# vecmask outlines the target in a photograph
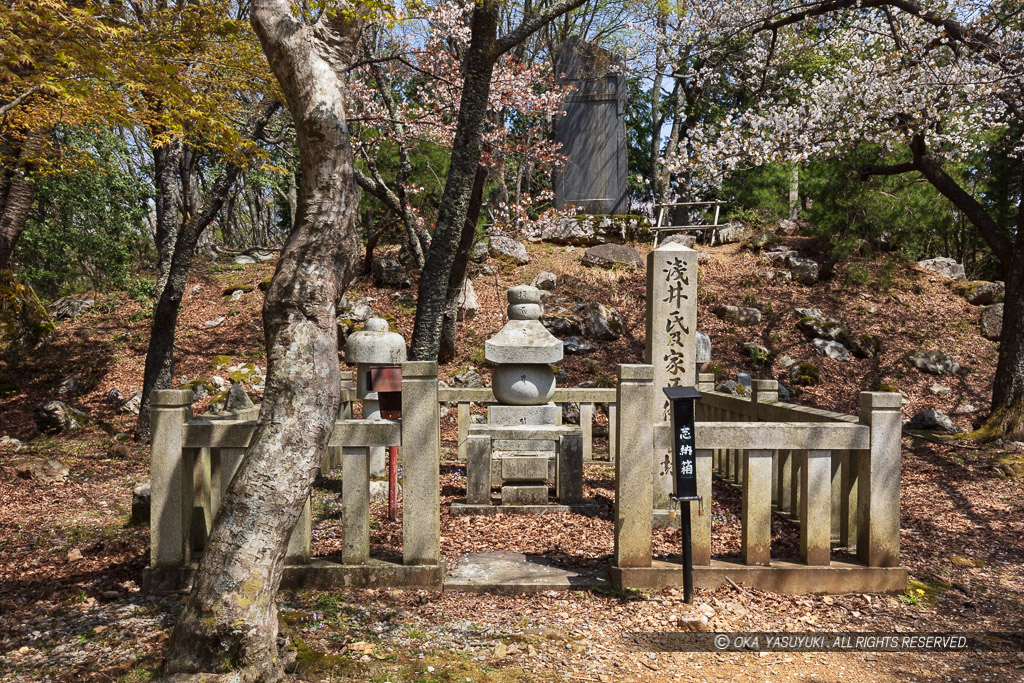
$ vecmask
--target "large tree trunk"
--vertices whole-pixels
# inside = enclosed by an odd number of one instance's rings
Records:
[[[438,213],[438,218],[430,248],[427,253],[419,290],[414,329],[410,352],[413,359],[424,360],[437,359],[444,315],[448,308],[448,291],[453,266],[464,225],[475,176],[481,157],[483,126],[487,108],[492,75],[496,58],[492,51],[497,32],[500,8],[498,3],[486,0],[476,4],[472,13],[471,29],[472,37],[466,54],[464,70],[465,78],[460,104],[456,132],[449,169]]]
[[[205,680],[201,673],[232,674],[232,681],[273,681],[282,678],[284,658],[279,650],[276,597],[289,535],[298,519],[330,437],[339,402],[339,366],[335,309],[359,256],[355,222],[358,199],[344,105],[344,69],[349,62],[362,23],[328,12],[312,27],[294,20],[288,0],[255,0],[252,12],[252,22],[287,100],[295,125],[302,163],[302,181],[295,227],[283,250],[263,308],[268,357],[267,386],[255,436],[224,497],[183,612],[175,628],[164,668],[165,674]]]
[[[470,252],[472,248],[483,200],[483,193],[488,173],[487,168],[482,165],[478,165],[469,205],[455,258],[453,263],[447,295],[447,306],[442,323],[442,329],[439,345],[438,362],[445,363],[455,359],[457,348],[457,321],[460,295],[465,283]]]
[[[995,375],[992,399],[992,411],[984,430],[995,436],[1007,436],[1018,439],[1024,437],[1024,223],[1018,228],[1017,245],[1006,281],[1003,319],[998,360]]]
[[[420,285],[414,331],[410,346],[410,357],[419,360],[432,360],[438,357],[441,333],[445,313],[448,309],[448,291],[451,281],[451,273],[465,221],[477,167],[481,158],[483,125],[487,110],[491,79],[497,59],[554,19],[583,4],[586,0],[560,0],[539,11],[524,13],[522,21],[515,29],[499,38],[497,34],[501,3],[496,0],[477,0],[473,7],[471,21],[471,38],[463,64],[464,81],[449,169],[440,204],[435,230],[426,258]]]

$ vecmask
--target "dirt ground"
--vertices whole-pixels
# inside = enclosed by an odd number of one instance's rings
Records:
[[[428,681],[629,680],[1024,680],[1024,653],[676,653],[636,651],[629,634],[650,631],[810,631],[991,632],[1020,631],[1024,609],[1024,480],[1004,480],[993,464],[1024,447],[1013,444],[939,445],[909,437],[904,440],[902,491],[902,558],[914,581],[904,595],[784,596],[729,585],[713,591],[698,590],[693,606],[684,605],[680,591],[614,593],[581,591],[515,597],[391,590],[282,593],[283,618],[301,645],[296,680],[419,680]],[[0,433],[24,440],[20,451],[0,444],[0,681],[143,681],[151,679],[180,605],[179,598],[145,596],[138,590],[142,569],[148,562],[148,528],[129,524],[132,487],[147,478],[148,450],[129,441],[133,420],[103,398],[115,386],[126,396],[140,387],[148,321],[133,300],[98,297],[98,305],[78,319],[60,324],[57,337],[42,349],[0,362],[2,378],[20,390],[0,400]],[[963,427],[975,426],[986,411],[996,347],[976,334],[976,311],[939,281],[903,266],[893,271],[884,261],[842,265],[833,279],[810,288],[761,279],[764,264],[732,245],[706,250],[702,260],[700,324],[714,340],[716,370],[784,379],[781,367],[756,368],[741,356],[741,342],[754,340],[821,367],[823,382],[794,396],[795,401],[852,413],[857,391],[892,382],[906,393],[905,417],[927,406],[947,411]],[[546,269],[561,274],[554,296],[568,306],[583,296],[617,307],[631,331],[590,356],[566,358],[560,385],[613,377],[615,363],[640,361],[643,347],[642,274],[585,270],[578,263],[583,250],[531,244],[532,265],[476,279],[482,311],[460,337],[460,360],[443,368],[444,378],[471,364],[488,374],[473,352],[503,325],[504,289]],[[447,458],[442,475],[442,552],[454,563],[463,553],[505,549],[545,555],[565,567],[604,564],[612,552],[614,488],[608,465],[587,465],[585,494],[601,503],[601,516],[453,518],[445,510],[464,488],[464,473],[454,456],[454,410],[443,422]],[[177,340],[178,380],[211,376],[210,358],[224,353],[237,362],[262,362],[258,288],[232,303],[222,295],[233,287],[256,284],[271,274],[270,264],[240,268],[224,264],[198,272],[190,284]],[[882,333],[887,348],[880,358],[841,363],[820,358],[796,329],[791,307],[808,304],[849,322],[856,331]],[[32,437],[32,408],[54,395],[57,384],[73,370],[83,374],[85,388],[69,400],[92,418],[81,431],[61,437]],[[716,484],[712,511],[715,556],[733,556],[739,551],[739,496],[726,485]],[[324,478],[315,489],[314,554],[329,554],[339,542],[337,485]],[[902,360],[908,350],[941,347],[967,368],[952,379],[923,375]],[[706,312],[717,303],[751,303],[772,312],[759,327],[735,328]],[[414,309],[361,281],[349,296],[374,296],[374,311],[387,314],[408,337]],[[387,522],[383,503],[373,506],[372,553],[384,555],[400,553],[400,523]],[[71,471],[63,484],[42,484],[18,475],[25,457],[54,457]],[[773,521],[773,557],[795,555],[795,526],[778,518]],[[679,543],[678,530],[657,532],[655,553],[671,557]],[[927,388],[938,381],[952,389],[938,398]],[[204,322],[224,315],[224,324],[209,329]],[[853,264],[863,269],[854,279],[843,272]]]

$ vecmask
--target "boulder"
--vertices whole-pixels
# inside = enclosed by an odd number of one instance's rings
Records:
[[[40,432],[50,434],[57,434],[66,433],[80,427],[80,419],[86,415],[61,401],[51,400],[38,405],[33,412],[33,419]]]
[[[211,320],[205,321],[204,324],[206,327],[211,328],[216,327],[223,323],[226,319],[226,316],[219,316],[218,318]]]
[[[60,395],[70,395],[78,393],[81,389],[82,383],[80,373],[73,373],[62,381],[58,387],[57,392]]]
[[[820,380],[820,373],[818,367],[809,363],[796,363],[789,368],[790,381],[797,386],[811,386],[819,384]]]
[[[760,251],[775,243],[778,239],[774,233],[770,231],[761,231],[748,238],[744,243],[745,247],[753,251]]]
[[[18,476],[24,479],[30,479],[38,483],[51,485],[65,483],[70,474],[68,467],[61,462],[52,458],[24,457],[12,461],[12,466]]]
[[[921,269],[941,276],[951,280],[961,280],[965,279],[965,273],[964,266],[951,258],[945,257],[938,257],[917,262],[917,266]]]
[[[493,257],[509,260],[517,264],[522,265],[529,263],[530,259],[524,244],[507,236],[501,235],[494,235],[489,238],[488,253]]]
[[[95,303],[95,299],[75,299],[68,297],[61,297],[47,307],[52,320],[59,321],[74,319],[93,306]]]
[[[783,382],[779,382],[778,387],[778,391],[779,401],[785,402],[789,402],[792,397],[792,391]]]
[[[997,303],[983,309],[980,315],[980,329],[981,333],[986,339],[995,340],[999,340],[1001,336],[1004,308],[1004,303]]]
[[[1004,282],[1000,281],[991,282],[987,281],[971,281],[969,282],[960,283],[955,287],[955,291],[973,305],[984,306],[1002,302],[1005,296],[1005,286]]]
[[[465,369],[455,374],[452,379],[454,387],[469,388],[481,388],[485,386],[480,375],[476,370],[470,369]]]
[[[225,401],[224,410],[228,412],[234,412],[253,407],[253,403],[247,393],[239,383],[232,383],[227,393]]]
[[[483,263],[487,258],[489,250],[489,240],[485,237],[474,243],[469,252],[469,260],[474,263]]]
[[[728,223],[716,230],[716,237],[719,243],[723,244],[727,244],[739,242],[743,240],[750,235],[751,231],[741,223],[734,221]]]
[[[727,380],[715,386],[715,392],[724,393],[737,396],[744,395],[748,395],[749,391],[746,386],[734,380]]]
[[[876,358],[881,351],[883,344],[881,337],[874,335],[866,334],[848,336],[846,343],[853,355],[859,358]]]
[[[583,334],[583,323],[581,318],[577,316],[569,314],[544,314],[539,319],[542,325],[550,332],[560,338],[564,337],[579,336]]]
[[[919,350],[909,356],[909,361],[920,370],[931,374],[940,375],[953,375],[960,369],[960,365],[950,356],[943,352],[935,350]]]
[[[595,346],[591,344],[583,342],[578,336],[573,336],[564,340],[563,345],[563,350],[566,355],[581,355],[590,353],[596,350]]]
[[[245,254],[239,254],[234,259],[234,263],[238,265],[252,265],[258,262],[256,258],[252,256]]]
[[[695,363],[700,364],[712,362],[712,347],[710,338],[705,332],[698,330],[695,337]]]
[[[743,387],[749,391],[752,390],[752,384],[753,378],[749,373],[741,372],[737,374],[737,382]]]
[[[138,415],[141,407],[142,393],[141,391],[137,391],[123,403],[119,409],[121,412],[129,414]]]
[[[392,257],[383,256],[374,258],[372,264],[372,273],[374,284],[378,287],[382,287],[399,289],[411,286],[412,282],[399,260]]]
[[[233,301],[238,301],[244,297],[245,291],[241,289],[237,289],[232,291],[230,295],[230,301],[235,302]]]
[[[480,307],[475,291],[472,280],[468,278],[466,278],[457,299],[458,310],[457,319],[460,321],[468,320],[474,318],[479,311]]]
[[[562,424],[580,425],[580,410],[580,404],[576,402],[562,403]]]
[[[603,244],[586,249],[582,261],[583,265],[607,268],[622,267],[640,269],[644,268],[644,261],[641,255],[635,248],[618,244]]]
[[[770,246],[767,250],[763,252],[762,257],[774,266],[784,266],[790,256],[798,256],[798,252],[787,246],[782,244],[776,244]]]
[[[758,324],[762,321],[762,312],[756,308],[740,307],[728,305],[720,305],[713,310],[714,314],[721,319],[733,323],[746,326]]]
[[[817,308],[811,309],[797,309],[797,313],[803,315],[798,322],[798,328],[809,338],[819,338],[843,342],[849,338],[849,329],[846,324],[826,316]]]
[[[772,353],[765,347],[753,342],[747,342],[743,344],[744,351],[755,364],[760,366],[770,364],[772,357]]]
[[[834,340],[819,338],[813,340],[812,345],[818,353],[838,361],[848,361],[852,358],[849,350],[842,344]]]
[[[951,433],[956,433],[959,431],[948,415],[937,410],[930,409],[918,413],[908,422],[908,427],[912,429],[935,430],[939,430]]]
[[[151,486],[150,481],[146,481],[134,488],[132,493],[131,514],[131,523],[137,525],[144,525],[150,523],[151,499]]]
[[[356,303],[337,315],[339,319],[348,320],[354,323],[364,322],[373,316],[372,308],[368,304],[362,303]]]
[[[944,396],[949,394],[951,390],[950,388],[942,385],[937,384],[933,384],[929,389],[930,393],[936,396]]]
[[[540,290],[549,291],[553,290],[557,285],[557,277],[555,274],[548,271],[542,271],[536,275],[531,284],[534,287]]]
[[[650,239],[649,220],[645,217],[634,215],[580,215],[552,222],[542,228],[540,238],[546,241],[562,244],[581,246],[590,246],[609,243],[620,243]]]
[[[805,285],[812,285],[818,281],[819,277],[819,264],[812,259],[794,254],[788,254],[786,261],[787,265],[791,272],[794,280]]]
[[[371,503],[380,502],[388,502],[388,497],[389,485],[388,481],[377,480],[369,481],[369,497]],[[396,484],[396,494],[400,496],[402,489],[401,485]]]
[[[23,445],[21,441],[8,435],[4,435],[3,437],[0,437],[0,448],[13,450],[15,452],[19,451]]]
[[[689,248],[695,248],[697,239],[695,235],[689,234],[675,233],[660,240],[660,246],[663,246],[667,244],[677,243]]]
[[[625,333],[625,322],[619,313],[613,308],[605,306],[598,302],[592,302],[580,307],[584,330],[587,336],[593,339],[609,341],[620,338]]]
[[[123,404],[125,399],[120,391],[116,388],[111,388],[106,395],[106,400],[107,402],[115,405],[119,405]]]
[[[792,236],[797,234],[800,232],[801,226],[796,220],[784,219],[779,222],[776,231],[778,234],[786,236]]]

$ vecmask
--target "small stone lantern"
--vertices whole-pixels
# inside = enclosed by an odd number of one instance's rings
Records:
[[[363,401],[363,419],[381,419],[382,399],[386,404],[389,396],[384,395],[401,391],[401,365],[406,359],[406,344],[402,335],[390,331],[386,320],[379,318],[371,318],[366,321],[364,329],[349,335],[345,349],[345,362],[356,364],[356,396]],[[370,472],[372,477],[381,476],[386,472],[385,446],[370,447]]]
[[[493,374],[492,387],[495,397],[502,405],[531,406],[546,404],[552,398],[555,388],[555,374],[550,364],[560,362],[563,357],[563,343],[549,332],[539,321],[542,311],[540,303],[540,291],[533,286],[521,285],[507,290],[509,321],[499,333],[485,342],[485,359],[498,365]]]

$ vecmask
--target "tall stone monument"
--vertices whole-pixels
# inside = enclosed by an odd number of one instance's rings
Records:
[[[604,49],[578,38],[568,38],[557,47],[555,63],[556,75],[560,84],[576,86],[567,96],[564,103],[564,115],[557,117],[555,124],[556,140],[561,143],[560,152],[568,156],[567,164],[554,176],[555,206],[560,209],[570,205],[581,206],[585,214],[620,214],[628,212],[627,151],[625,132],[625,107],[626,87],[625,70],[621,59]]]
[[[669,386],[696,386],[697,288],[697,252],[678,243],[668,243],[650,252],[647,257],[647,304],[645,360],[654,369],[655,404],[652,408],[652,419],[657,423],[670,421],[669,404],[661,388]],[[654,496],[655,524],[665,524],[669,518],[667,511],[676,507],[669,499],[674,487],[673,455],[669,449],[654,451]]]

